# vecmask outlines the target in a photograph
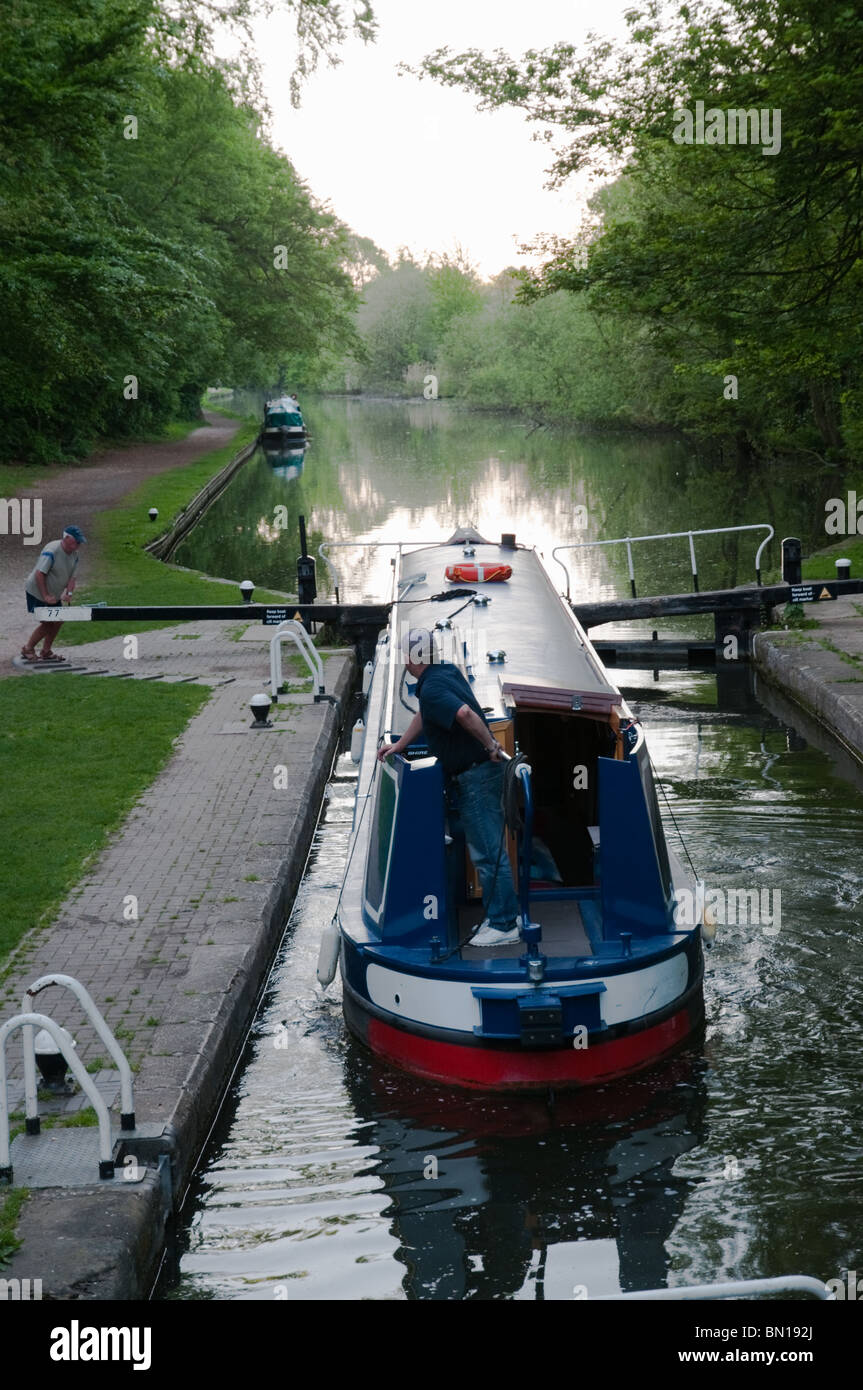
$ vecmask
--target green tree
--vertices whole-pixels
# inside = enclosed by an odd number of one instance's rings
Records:
[[[197,408],[203,387],[213,379],[266,382],[301,361],[309,372],[315,361],[353,348],[355,293],[347,270],[347,229],[317,204],[286,158],[268,145],[262,115],[239,92],[234,69],[207,59],[206,33],[197,39],[153,0],[10,0],[4,11],[0,83],[0,394],[5,405],[0,426],[0,457],[33,460],[80,453],[96,435],[134,432]]]
[[[600,316],[633,316],[645,325],[658,358],[668,359],[672,378],[664,392],[672,418],[767,439],[793,438],[833,451],[860,438],[861,401],[859,300],[863,227],[863,11],[840,0],[735,0],[674,9],[655,1],[628,13],[629,37],[625,45],[593,38],[581,52],[568,43],[526,53],[521,60],[471,51],[455,57],[444,49],[425,60],[424,73],[475,92],[485,109],[514,104],[556,147],[550,176],[556,185],[581,168],[623,179],[617,200],[595,205],[602,215],[584,264],[584,244],[549,245],[549,259],[526,288],[525,295],[584,290]],[[764,155],[762,143],[676,143],[682,109],[693,111],[697,101],[712,109],[781,113],[781,146]],[[738,378],[740,406],[725,402],[722,385],[729,374]]]

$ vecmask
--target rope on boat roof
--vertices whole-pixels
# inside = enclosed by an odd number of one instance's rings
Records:
[[[432,602],[439,602],[462,597],[474,597],[478,594],[476,590],[465,588],[455,588],[432,595],[411,599],[395,599],[392,606]]]

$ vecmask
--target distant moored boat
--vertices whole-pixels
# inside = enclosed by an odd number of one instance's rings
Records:
[[[263,441],[303,441],[306,437],[306,428],[296,397],[285,396],[266,404],[263,428],[261,432]]]

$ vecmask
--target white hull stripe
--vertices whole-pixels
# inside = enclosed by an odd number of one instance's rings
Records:
[[[471,984],[458,981],[438,980],[403,973],[374,963],[367,966],[366,983],[370,1001],[383,1011],[408,1021],[470,1034],[481,1024],[480,1000],[473,996]],[[686,992],[689,970],[687,956],[682,953],[643,969],[605,977],[597,976],[593,982],[605,984],[605,991],[599,996],[601,1021],[610,1027],[633,1021],[662,1009]],[[482,990],[497,989],[510,993],[517,987],[510,983],[497,986],[483,979]],[[574,980],[569,982],[545,982],[543,988],[550,993],[559,985],[588,983]],[[524,993],[529,996],[534,991],[525,984]]]

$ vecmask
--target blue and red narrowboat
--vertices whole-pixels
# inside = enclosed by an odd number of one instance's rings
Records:
[[[379,636],[368,693],[350,849],[335,922],[322,939],[318,978],[326,985],[340,966],[346,1024],[372,1051],[408,1072],[454,1086],[506,1091],[589,1086],[628,1076],[668,1056],[693,1036],[703,1022],[701,922],[678,920],[681,889],[692,902],[693,883],[666,842],[644,730],[614,686],[566,601],[558,594],[538,554],[505,536],[497,545],[464,528],[446,542],[401,553],[396,564],[390,626]],[[455,663],[467,680],[495,736],[512,760],[505,773],[506,839],[513,881],[520,901],[523,939],[511,945],[466,946],[483,915],[481,892],[460,825],[448,809],[444,772],[420,737],[401,754],[377,760],[378,747],[399,740],[418,709],[414,685],[403,661],[403,634],[418,627],[434,631],[437,659]]]

